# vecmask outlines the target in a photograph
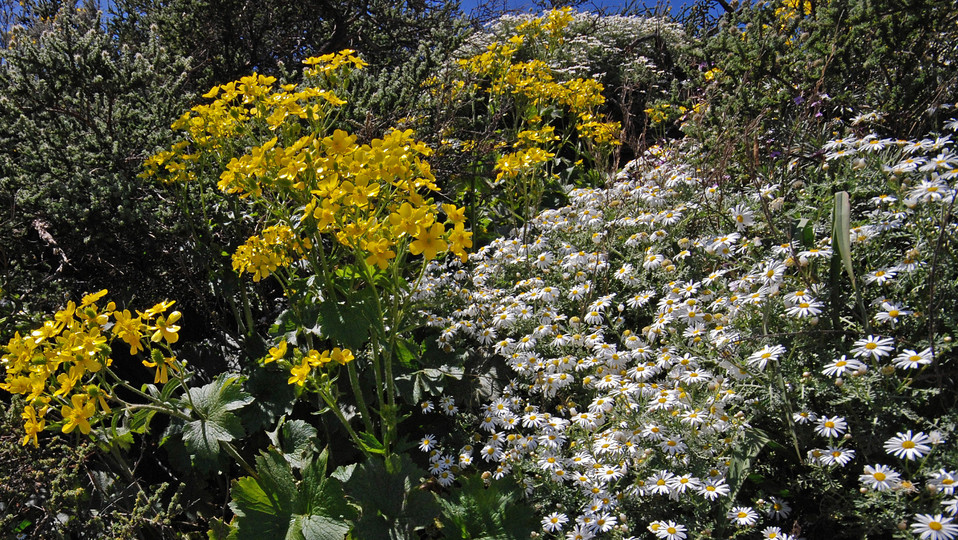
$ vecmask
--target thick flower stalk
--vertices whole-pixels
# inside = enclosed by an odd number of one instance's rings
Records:
[[[347,49],[339,53],[306,59],[303,85],[277,85],[275,79],[254,75],[213,89],[205,95],[214,102],[193,108],[174,124],[187,140],[148,160],[144,176],[155,175],[168,182],[201,182],[201,198],[225,198],[248,215],[247,221],[260,231],[232,252],[232,269],[259,281],[270,276],[279,282],[289,303],[289,310],[300,320],[322,303],[327,312],[356,309],[363,318],[362,342],[325,327],[322,332],[305,332],[295,347],[281,340],[263,363],[278,365],[288,372],[288,382],[300,391],[316,392],[335,414],[339,413],[338,374],[345,371],[366,433],[379,438],[386,448],[395,437],[397,404],[392,365],[398,330],[411,324],[407,280],[419,278],[426,263],[450,253],[465,261],[472,241],[463,209],[452,204],[439,204],[431,196],[439,190],[428,160],[433,151],[409,130],[392,130],[367,142],[341,128],[338,118],[351,72],[366,64]],[[360,381],[360,367],[372,372],[375,408],[367,406],[367,396]],[[364,444],[346,419],[337,415],[361,449]]]

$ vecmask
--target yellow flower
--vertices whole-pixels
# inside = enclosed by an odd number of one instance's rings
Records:
[[[291,376],[288,380],[288,384],[296,384],[302,387],[312,368],[305,356],[300,364],[291,368]]]
[[[154,384],[166,384],[168,381],[168,372],[169,368],[173,368],[174,371],[179,371],[175,363],[176,357],[163,357],[159,351],[154,349],[153,353],[152,360],[143,360],[142,363],[144,366],[156,369]]]
[[[62,373],[58,375],[56,379],[60,386],[53,394],[55,396],[65,396],[71,393],[74,387],[82,375],[84,370],[81,366],[75,365],[70,370],[68,373]]]
[[[287,350],[287,343],[284,338],[276,347],[269,349],[269,356],[264,360],[264,364],[266,364],[283,359],[285,357]]]
[[[41,417],[38,421],[37,412],[33,406],[27,405],[24,409],[22,416],[24,420],[24,430],[26,434],[20,443],[25,446],[32,441],[34,446],[39,447],[37,434],[45,428],[45,420]]]
[[[421,208],[415,209],[409,202],[404,202],[397,211],[390,214],[389,221],[396,236],[408,235],[414,237],[419,235],[420,227],[427,226],[432,222],[426,222],[427,208]]]
[[[463,223],[457,223],[449,235],[450,251],[459,257],[464,263],[467,259],[467,254],[465,250],[473,246],[472,237],[473,232],[465,231]]]
[[[446,250],[448,246],[442,238],[444,232],[444,225],[440,223],[436,223],[429,229],[424,228],[416,238],[409,246],[410,252],[414,255],[422,254],[426,260],[431,260],[436,258],[438,252]]]
[[[167,317],[160,316],[157,320],[154,327],[155,331],[151,337],[151,342],[157,342],[164,338],[170,344],[174,343],[178,340],[178,336],[177,332],[180,330],[180,326],[173,324],[180,319],[182,313],[175,311]]]
[[[113,334],[119,337],[130,346],[130,354],[135,355],[143,349],[141,340],[143,337],[141,330],[144,326],[139,317],[133,318],[129,310],[114,311],[115,325],[113,329]]]
[[[62,428],[62,433],[70,433],[78,427],[83,434],[89,434],[92,429],[88,419],[95,413],[94,403],[89,400],[89,396],[85,394],[74,394],[71,399],[72,406],[64,405],[61,409],[61,414],[66,422]]]
[[[344,365],[353,360],[354,360],[354,356],[350,349],[340,349],[339,347],[335,347],[330,354],[330,359],[342,365]]]
[[[390,260],[396,257],[396,253],[390,249],[391,247],[390,243],[386,238],[382,238],[375,240],[367,241],[364,248],[369,254],[365,260],[367,264],[377,266],[382,270],[386,269]]]
[[[452,204],[443,204],[442,208],[446,213],[446,221],[455,224],[461,224],[465,222],[465,208],[458,208]]]
[[[81,308],[92,304],[107,294],[108,292],[105,288],[95,293],[88,294],[83,297],[81,303]]]
[[[145,312],[147,318],[151,319],[157,315],[163,313],[175,304],[175,300],[171,301],[167,300],[157,304],[152,307]]]
[[[321,353],[315,350],[310,350],[304,360],[304,362],[308,363],[311,368],[324,366],[330,362],[331,360],[329,351],[325,351]]]

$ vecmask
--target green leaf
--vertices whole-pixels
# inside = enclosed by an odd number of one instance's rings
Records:
[[[275,448],[256,456],[256,467],[259,478],[258,483],[267,494],[271,496],[280,509],[292,511],[292,504],[297,495],[297,488],[296,479],[289,464],[282,454]]]
[[[342,540],[349,531],[351,521],[355,516],[355,511],[348,504],[339,481],[326,475],[327,455],[325,451],[304,469],[302,480],[297,483],[287,459],[275,448],[256,457],[258,481],[250,476],[233,481],[231,508],[234,512],[235,539],[240,540],[291,539]]]
[[[307,538],[326,538],[341,540],[349,530],[348,522],[355,518],[355,512],[348,504],[341,484],[337,479],[326,476],[328,452],[324,450],[318,459],[309,464],[304,470],[296,511],[304,516],[303,525]]]
[[[317,433],[317,429],[304,421],[300,420],[286,421],[284,416],[280,421],[273,432],[266,432],[271,441],[281,452],[284,457],[294,469],[301,469],[306,466],[316,449],[315,440]]]
[[[332,301],[323,302],[319,307],[319,314],[318,323],[323,335],[348,348],[355,350],[361,349],[369,337],[371,322],[378,319],[375,302],[371,295],[374,294],[370,289],[351,293],[349,303],[339,303]]]
[[[728,483],[732,491],[728,505],[735,501],[735,496],[742,487],[750,472],[752,463],[771,440],[766,432],[757,428],[747,428],[743,434],[743,440],[734,445],[727,476]]]
[[[793,239],[798,240],[801,246],[807,248],[811,248],[815,247],[814,229],[808,218],[801,218],[796,221],[793,227],[792,234]]]
[[[365,451],[376,454],[385,454],[385,449],[383,443],[378,440],[373,434],[366,432],[361,432],[359,435],[360,441],[363,446]]]
[[[487,487],[479,476],[474,476],[460,480],[462,487],[453,496],[445,497],[435,496],[442,510],[441,518],[447,538],[476,539],[527,539],[538,527],[533,509],[522,503],[516,489],[507,487],[503,482],[493,482]]]
[[[289,519],[290,515],[275,504],[255,479],[251,477],[243,477],[232,482],[230,507],[235,515],[234,522],[235,528],[234,533],[236,540],[275,538],[285,538],[289,525]]]
[[[255,432],[273,425],[283,416],[292,412],[296,396],[295,385],[286,384],[290,372],[277,369],[253,369],[244,383],[244,387],[254,398],[253,402],[242,410],[241,415],[245,428],[250,432]]]
[[[394,538],[398,539],[415,538],[414,530],[431,525],[438,514],[438,507],[430,492],[419,488],[421,479],[426,473],[417,467],[407,455],[393,455],[389,460],[387,468],[386,462],[375,459],[367,460],[356,467],[345,486],[348,494],[356,501],[363,512],[352,533],[355,538]]]
[[[857,290],[857,286],[851,258],[850,239],[850,205],[848,193],[844,191],[835,193],[832,228],[833,234],[832,242],[834,250],[833,257],[840,257],[842,263],[846,272],[850,277],[853,289]]]
[[[241,389],[238,376],[221,375],[212,382],[202,387],[188,390],[188,396],[181,399],[179,404],[192,408],[190,415],[199,419],[185,423],[182,427],[182,438],[187,449],[198,467],[207,467],[216,459],[220,450],[219,446],[221,442],[227,442],[243,437],[245,433],[240,419],[232,411],[242,408],[252,401],[252,397]]]

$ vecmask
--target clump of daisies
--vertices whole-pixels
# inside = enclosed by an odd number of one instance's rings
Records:
[[[517,481],[542,510],[542,534],[573,538],[610,537],[644,529],[661,538],[684,538],[704,528],[751,528],[769,538],[787,538],[782,525],[792,517],[789,503],[775,495],[794,490],[782,476],[783,486],[749,485],[744,467],[763,452],[743,453],[742,448],[773,437],[796,469],[858,480],[863,496],[907,489],[904,468],[915,474],[912,462],[923,459],[920,474],[952,450],[934,452],[947,444],[943,431],[930,436],[913,426],[837,412],[836,403],[865,405],[875,391],[903,397],[928,368],[941,364],[948,346],[937,336],[914,331],[923,324],[914,287],[929,272],[941,227],[928,219],[953,202],[956,161],[947,136],[913,143],[866,137],[846,137],[826,144],[826,164],[861,154],[898,162],[876,170],[896,176],[866,200],[855,200],[850,239],[856,275],[854,296],[836,276],[840,263],[829,213],[796,231],[796,218],[811,205],[800,182],[758,182],[739,190],[708,183],[678,158],[696,150],[693,146],[652,149],[625,168],[606,189],[573,189],[568,206],[542,212],[520,233],[485,245],[465,262],[432,265],[417,294],[437,307],[424,314],[446,350],[470,351],[478,365],[499,364],[506,376],[478,408],[457,413],[471,429],[461,436],[471,444],[448,451],[430,437],[434,473],[483,474],[492,481]],[[945,467],[927,481],[947,512],[954,513],[952,469]],[[866,429],[888,439],[861,446]]]

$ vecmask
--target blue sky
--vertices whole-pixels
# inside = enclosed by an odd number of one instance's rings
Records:
[[[623,7],[632,6],[640,10],[646,7],[653,9],[658,3],[654,0],[588,0],[578,8],[581,12],[601,8],[612,14],[620,12]],[[506,7],[511,10],[540,12],[541,9],[536,8],[533,0],[505,0]],[[661,5],[670,7],[676,14],[682,7],[692,4],[694,0],[674,0],[670,1],[662,0]],[[489,3],[481,0],[461,0],[462,12],[469,14],[478,4]],[[496,4],[502,5],[503,0],[499,0]]]

